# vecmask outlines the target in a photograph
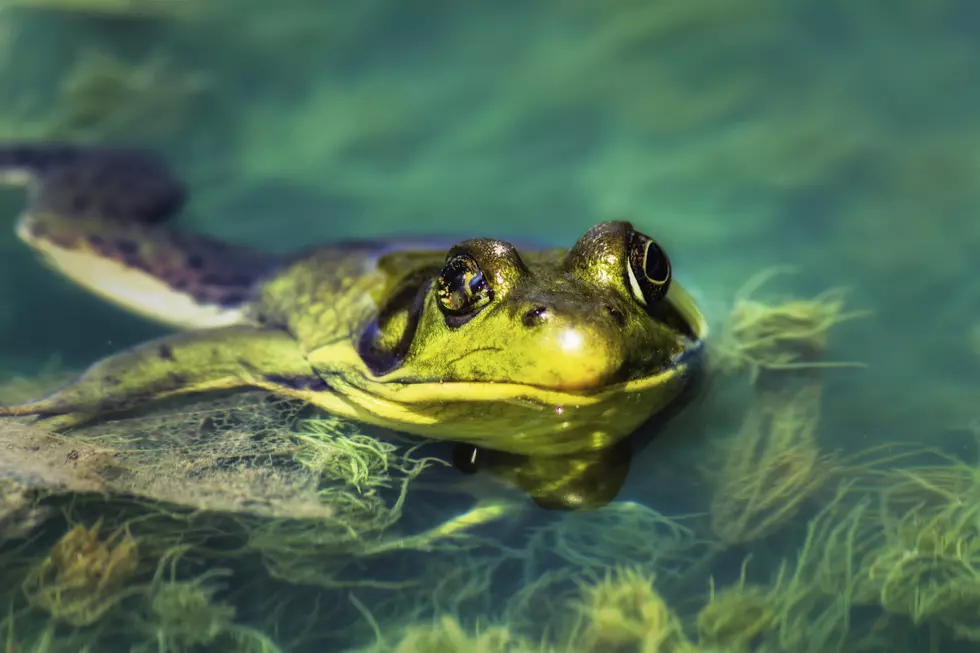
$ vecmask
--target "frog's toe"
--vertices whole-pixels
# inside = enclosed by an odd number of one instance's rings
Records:
[[[32,425],[49,432],[62,432],[70,430],[92,420],[93,415],[85,413],[67,413],[56,415],[38,415],[32,423]]]
[[[10,406],[0,406],[0,417],[35,417],[30,423],[47,431],[56,432],[66,431],[92,419],[92,415],[82,412],[58,412],[52,411],[50,406],[46,406],[46,401],[40,401]]]
[[[32,404],[20,404],[22,405],[0,406],[0,417],[18,417],[36,414],[36,411],[31,408]]]

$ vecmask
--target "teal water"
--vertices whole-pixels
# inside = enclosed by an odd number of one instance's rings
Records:
[[[714,379],[696,402],[636,456],[619,504],[595,513],[526,512],[478,531],[479,547],[367,557],[316,578],[277,578],[261,555],[232,556],[250,531],[216,516],[207,536],[186,543],[207,548],[179,571],[185,581],[217,567],[233,569],[215,599],[236,607],[235,622],[291,651],[354,650],[365,645],[400,651],[514,650],[809,651],[973,651],[980,598],[980,518],[965,507],[980,498],[976,465],[980,391],[980,222],[977,218],[980,139],[980,8],[965,0],[832,1],[448,3],[203,2],[198,10],[158,16],[109,16],[93,7],[79,12],[7,0],[0,16],[0,139],[60,139],[145,146],[165,155],[193,192],[181,226],[279,251],[347,238],[407,235],[488,236],[568,245],[601,219],[628,219],[670,250],[678,278],[694,293],[718,337],[730,323],[736,291],[755,275],[776,265],[793,267],[755,293],[769,305],[845,286],[847,309],[871,313],[831,328],[826,359],[864,364],[819,372],[822,395],[813,440],[832,475],[786,487],[767,481],[779,527],[751,541],[725,541],[717,521],[719,493],[733,495],[723,452],[761,400],[744,375]],[[45,270],[9,230],[0,232],[0,373],[14,379],[53,369],[79,370],[95,359],[165,331],[105,305]],[[653,616],[630,627],[610,625],[621,613],[586,610],[585,622],[630,632],[618,645],[560,638],[582,583],[618,564],[653,574],[681,629],[656,648],[629,648],[636,632],[653,641]],[[20,576],[65,530],[63,496],[27,550],[17,537],[5,543],[25,563],[10,566],[7,629],[19,650],[37,650],[50,614],[27,603]],[[771,601],[738,597],[738,624],[764,613],[752,637],[713,640],[698,629],[697,614],[707,602],[708,578],[730,588],[750,553],[749,577]],[[94,650],[158,650],[157,635],[122,615],[79,628],[55,619],[50,650],[77,650],[90,640]],[[432,488],[470,480],[442,470],[427,478],[386,534],[421,532],[471,507],[471,496]],[[451,612],[470,636],[496,624],[529,644],[434,642],[405,628],[438,625]],[[123,508],[111,503],[78,509],[87,521],[125,522]],[[826,537],[812,545],[838,566],[800,562],[808,525]],[[24,202],[21,190],[0,194],[0,211],[12,225]],[[259,642],[217,635],[198,650],[242,650]],[[656,513],[680,519],[682,535],[654,522]],[[890,459],[917,446],[944,452]],[[465,582],[446,580],[458,569],[480,570]],[[162,650],[195,650],[190,642],[168,640]],[[826,522],[856,526],[829,536]]]

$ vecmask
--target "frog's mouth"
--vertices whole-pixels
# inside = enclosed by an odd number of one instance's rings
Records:
[[[688,374],[702,362],[704,346],[702,341],[692,341],[691,345],[673,359],[670,365],[651,375],[582,390],[565,390],[542,386],[508,382],[369,382],[364,389],[388,400],[408,405],[429,405],[456,401],[479,402],[505,402],[534,403],[552,407],[562,405],[584,406],[603,403],[616,396],[642,393],[668,384]]]
[[[642,394],[678,382],[701,366],[708,329],[707,323],[693,299],[680,285],[675,283],[671,287],[666,299],[672,314],[670,319],[678,323],[684,336],[685,347],[665,365],[644,376],[620,380],[599,386],[579,389],[566,389],[515,382],[461,381],[433,381],[412,379],[407,371],[401,370],[383,375],[376,375],[362,366],[361,373],[348,377],[346,393],[360,396],[358,403],[370,404],[391,402],[410,410],[412,405],[427,406],[457,402],[495,402],[537,404],[551,408],[564,405],[585,406],[604,403],[617,396]]]

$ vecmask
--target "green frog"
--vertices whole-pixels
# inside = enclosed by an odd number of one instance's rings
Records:
[[[53,269],[102,298],[174,329],[175,333],[99,360],[62,390],[25,404],[0,408],[0,415],[37,417],[40,425],[56,431],[176,395],[250,387],[305,401],[333,415],[426,437],[467,444],[478,449],[536,458],[587,455],[614,447],[645,421],[679,400],[698,368],[708,328],[693,299],[674,278],[667,252],[653,239],[623,220],[598,223],[569,248],[521,248],[497,239],[477,238],[456,242],[390,240],[333,243],[282,257],[176,228],[170,219],[182,209],[187,192],[161,159],[146,151],[59,144],[0,145],[0,182],[28,186],[28,204],[15,231]]]

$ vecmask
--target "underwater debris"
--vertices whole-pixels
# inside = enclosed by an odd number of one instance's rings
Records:
[[[101,522],[88,528],[80,524],[73,527],[53,546],[49,555],[29,573],[23,584],[23,590],[30,604],[49,613],[54,618],[74,626],[90,626],[126,598],[134,594],[134,589],[124,587],[135,572],[139,561],[136,541],[126,530],[119,530],[104,539],[100,539]]]
[[[732,374],[748,369],[753,384],[762,372],[781,371],[830,367],[855,367],[860,363],[822,361],[829,331],[832,327],[845,321],[868,315],[867,311],[844,311],[844,291],[840,289],[829,290],[811,299],[789,301],[774,306],[751,299],[751,294],[768,280],[785,271],[777,268],[765,271],[751,279],[737,292],[730,320],[723,329],[715,350],[715,361],[721,373]]]
[[[830,473],[829,459],[821,453],[815,434],[821,402],[822,389],[819,383],[808,383],[796,388],[791,387],[762,393],[751,405],[740,429],[726,448],[726,462],[719,472],[710,510],[711,529],[720,539],[729,544],[748,542],[766,537],[779,529],[798,512],[804,502],[821,488]]]

